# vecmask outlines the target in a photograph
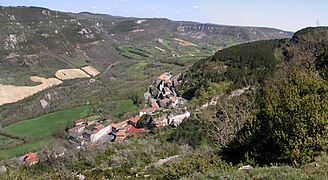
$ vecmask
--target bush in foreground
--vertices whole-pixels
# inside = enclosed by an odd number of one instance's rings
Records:
[[[294,73],[284,82],[277,87],[272,87],[265,90],[265,94],[261,110],[257,114],[239,133],[236,138],[225,151],[231,159],[234,159],[236,163],[241,160],[249,160],[257,162],[261,164],[280,163],[286,163],[296,165],[300,165],[313,160],[324,147],[327,141],[328,115],[328,83],[318,76],[304,73]]]

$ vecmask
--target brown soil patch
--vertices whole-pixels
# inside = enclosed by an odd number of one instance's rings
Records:
[[[91,77],[82,70],[80,69],[61,69],[63,70],[58,70],[55,74],[55,75],[58,79],[65,80],[80,78],[87,78]]]
[[[93,76],[94,77],[100,74],[100,72],[91,66],[88,66],[81,68],[89,74]]]
[[[32,95],[36,93],[56,85],[58,85],[62,83],[63,82],[55,78],[50,78],[48,79],[35,76],[31,76],[31,80],[35,82],[39,82],[43,84],[41,84],[36,86],[21,86],[5,85],[1,85],[0,83],[0,105],[16,102]]]
[[[178,41],[181,46],[198,46],[192,43],[178,38],[174,38],[174,40]]]

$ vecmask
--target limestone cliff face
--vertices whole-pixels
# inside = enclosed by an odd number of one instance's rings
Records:
[[[243,39],[252,41],[253,40],[260,40],[280,38],[287,38],[291,37],[293,33],[276,29],[269,28],[253,27],[244,27],[232,26],[218,25],[210,24],[188,23],[182,23],[177,28],[178,32],[184,33],[188,33],[194,35],[199,38],[202,38],[206,36],[206,34],[215,36],[220,37],[230,36],[240,40]]]

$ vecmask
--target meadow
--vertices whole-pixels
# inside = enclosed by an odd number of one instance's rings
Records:
[[[20,139],[15,139],[5,136],[0,136],[0,139],[8,148],[0,150],[0,157],[7,158],[18,156],[31,151],[38,151],[41,147],[51,143],[54,138],[53,135],[60,129],[64,129],[70,125],[71,125],[74,120],[85,117],[90,114],[91,106],[81,106],[75,108],[63,110],[51,113],[37,118],[21,121],[11,125],[4,128],[3,127],[3,131],[9,134],[12,134],[19,137],[24,140],[25,143],[17,143]],[[18,145],[14,147],[8,145],[11,143],[16,143]]]

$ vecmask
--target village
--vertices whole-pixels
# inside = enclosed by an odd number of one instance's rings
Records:
[[[139,114],[128,119],[115,123],[109,118],[103,118],[90,120],[89,118],[79,119],[75,120],[72,128],[68,129],[68,141],[77,149],[78,149],[106,142],[119,143],[123,143],[126,139],[128,137],[134,134],[141,133],[148,133],[154,128],[158,128],[166,126],[176,127],[180,125],[182,122],[190,117],[190,112],[188,112],[186,105],[187,101],[181,97],[179,97],[176,91],[176,87],[179,83],[178,79],[180,75],[173,76],[171,73],[164,73],[158,77],[148,88],[146,93],[144,94],[145,102],[145,107],[139,111]],[[38,158],[36,153],[29,153],[19,158],[20,163],[24,164],[32,165],[38,162]]]

